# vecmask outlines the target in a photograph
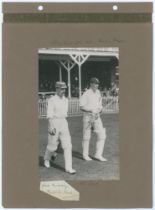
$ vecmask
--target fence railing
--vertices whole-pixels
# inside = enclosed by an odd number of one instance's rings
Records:
[[[110,96],[106,97],[103,97],[102,101],[103,103],[103,112],[106,113],[118,113],[119,111],[119,101],[118,96],[114,97],[115,96]],[[69,100],[69,105],[68,116],[78,116],[82,115],[82,111],[80,110],[79,103],[79,99],[77,98],[72,98],[70,99]],[[38,102],[38,110],[39,118],[45,118],[46,116],[47,111],[47,107],[48,99],[39,99]]]

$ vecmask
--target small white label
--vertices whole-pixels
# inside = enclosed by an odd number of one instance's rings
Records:
[[[80,198],[79,192],[76,190],[66,182],[64,181],[44,181],[40,182],[40,191],[44,192],[48,194],[61,200],[72,201],[79,201],[79,196]]]

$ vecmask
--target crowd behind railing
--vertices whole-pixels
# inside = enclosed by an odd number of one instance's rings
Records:
[[[114,86],[110,88],[100,88],[101,93],[103,97],[107,97],[114,96],[112,97],[119,96],[119,88],[116,86]],[[43,91],[44,90],[40,89],[38,95],[40,99],[42,99],[49,98],[50,96],[55,94],[55,90],[54,92],[52,88],[50,91],[47,89]],[[78,98],[79,96],[79,88],[75,86],[74,85],[71,89],[71,94],[72,98]],[[82,95],[87,89],[89,88],[84,88],[82,91]],[[66,90],[66,95],[67,97],[68,93]]]
[[[119,97],[115,95],[116,96],[104,96],[102,97],[103,111],[105,113],[118,113],[119,111]],[[78,116],[82,115],[82,111],[80,109],[79,102],[79,98],[70,98],[69,101],[69,106],[68,115],[69,117],[74,116]],[[44,97],[46,98],[39,98],[38,103],[38,110],[39,118],[43,118],[46,117],[47,108],[48,100],[49,97]]]
[[[114,83],[112,83],[110,88],[100,86],[99,88],[101,92],[104,111],[106,113],[118,113],[119,111],[119,90],[118,86]],[[51,95],[55,95],[54,86],[54,82],[52,82],[49,80],[44,80],[39,83],[38,103],[38,108],[39,118],[43,118],[46,117],[47,105],[49,97],[51,97]],[[68,115],[71,116],[78,116],[82,114],[82,113],[79,106],[79,88],[75,84],[71,86],[71,98],[69,98],[69,108]],[[82,94],[90,87],[86,86],[88,87],[82,89]],[[68,92],[66,90],[66,97],[68,96]]]

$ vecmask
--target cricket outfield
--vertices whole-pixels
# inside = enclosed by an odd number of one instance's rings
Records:
[[[100,162],[94,159],[91,161],[86,161],[82,159],[82,116],[74,117],[69,117],[68,120],[69,128],[71,135],[72,140],[73,162],[73,167],[78,172],[74,175],[67,174],[64,169],[64,163],[63,152],[61,148],[59,149],[57,159],[53,162],[51,162],[51,168],[48,169],[44,167],[43,158],[47,142],[48,126],[47,119],[39,119],[39,173],[41,181],[60,180],[119,180],[120,174],[120,165],[119,156],[120,152],[119,150],[120,146],[119,141],[119,114],[104,114],[102,117],[103,124],[106,129],[107,136],[103,155],[107,160],[107,162]],[[95,147],[96,135],[92,133],[92,137],[90,143],[90,157],[94,158],[93,157],[95,151]]]

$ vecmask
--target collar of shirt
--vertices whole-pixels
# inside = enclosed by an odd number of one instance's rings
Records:
[[[90,87],[89,92],[92,94],[99,94],[99,90],[98,89],[94,92]]]
[[[55,98],[59,100],[63,100],[66,99],[65,96],[61,97],[56,94],[55,93]]]

